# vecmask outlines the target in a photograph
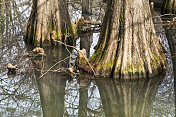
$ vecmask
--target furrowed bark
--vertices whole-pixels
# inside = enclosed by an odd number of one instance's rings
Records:
[[[74,36],[73,32],[73,28],[70,20],[69,15],[66,4],[64,0],[33,0],[33,5],[32,10],[29,21],[27,27],[27,29],[25,37],[26,41],[34,44],[35,45],[49,45],[53,44],[56,39],[62,40],[63,36],[65,36],[66,31],[72,35],[72,37]],[[69,39],[69,42],[72,43],[72,39]],[[54,35],[55,33],[54,37],[52,32],[55,32]]]
[[[162,46],[157,37],[155,32],[151,14],[150,10],[149,1],[145,0],[110,0],[105,16],[104,21],[102,27],[103,28],[100,34],[100,38],[95,51],[93,55],[90,59],[91,63],[93,64],[96,69],[97,74],[101,76],[112,76],[116,78],[123,78],[127,79],[134,78],[148,77],[158,73],[165,68],[166,62],[166,58],[162,50]]]

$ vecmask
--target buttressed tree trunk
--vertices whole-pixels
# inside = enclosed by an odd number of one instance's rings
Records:
[[[49,45],[57,39],[61,40],[66,31],[72,35],[73,37],[73,30],[69,16],[69,15],[66,4],[64,0],[33,0],[33,5],[32,10],[29,21],[27,27],[26,36],[25,38],[27,42],[30,42],[34,44],[35,45]],[[69,39],[70,42],[73,42],[71,41],[73,40]]]
[[[153,23],[148,0],[110,0],[105,16],[103,23],[102,30],[100,34],[100,38],[96,48],[95,52],[90,59],[91,62],[94,66],[98,75],[103,76],[112,76],[116,78],[126,78],[124,79],[134,78],[149,77],[157,73],[165,68],[166,63],[166,58],[164,54],[163,54],[161,41],[156,36]]]
[[[162,7],[161,11],[162,9],[162,13],[171,13],[176,14],[176,0],[163,0]]]

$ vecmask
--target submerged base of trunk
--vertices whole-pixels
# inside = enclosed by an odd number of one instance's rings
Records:
[[[120,0],[110,0],[104,19],[101,32],[99,41],[96,47],[95,52],[90,59],[90,63],[92,64],[95,69],[97,75],[118,78],[130,79],[135,78],[150,77],[156,74],[158,74],[165,69],[166,64],[167,64],[165,56],[162,49],[162,43],[159,38],[156,37],[156,33],[154,27],[150,10],[149,2],[145,0],[140,0],[140,2],[137,0],[132,1]]]

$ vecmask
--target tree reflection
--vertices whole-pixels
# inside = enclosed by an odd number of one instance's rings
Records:
[[[69,81],[67,81],[65,99],[65,116],[77,116],[82,117],[91,116],[104,116],[104,114],[102,104],[100,97],[100,96],[97,85],[96,86],[95,82],[91,82],[85,75],[83,79],[83,77],[81,77],[78,79],[74,79],[68,82]]]
[[[131,81],[116,81],[108,80],[105,84],[104,81],[98,81],[96,82],[98,86],[100,93],[101,98],[105,114],[107,117],[111,116],[112,117],[145,117],[150,116],[150,113],[152,109],[152,104],[155,98],[155,95],[158,88],[162,80],[162,78],[152,78],[154,79],[150,79]]]
[[[50,74],[52,75],[48,76],[48,74],[46,79],[38,81],[39,92],[40,92],[41,103],[43,114],[44,117],[59,117],[63,116],[64,110],[64,101],[65,89],[66,81],[67,79],[62,77],[62,78],[57,75]]]
[[[88,101],[88,88],[87,88],[89,84],[89,82],[86,78],[84,79],[79,80],[80,89],[79,90],[79,95],[80,93],[79,100],[79,115],[78,113],[79,117],[84,116],[84,117],[87,116],[87,111],[88,111],[87,107]]]
[[[48,47],[44,48],[47,56],[42,58],[35,59],[33,62],[34,67],[38,69],[40,71],[35,71],[36,78],[37,78],[37,82],[39,90],[40,95],[41,103],[43,114],[44,117],[59,117],[63,116],[64,112],[64,100],[66,81],[72,77],[63,73],[55,73],[51,71],[63,67],[67,67],[69,62],[69,59],[67,59],[67,61],[62,62],[51,69],[50,69],[55,63],[64,59],[69,56],[69,54],[67,50],[64,46],[60,45],[57,47]],[[49,72],[40,79],[38,79],[44,73],[48,70],[48,69],[52,70]],[[71,49],[68,50],[71,51]],[[43,69],[43,73],[42,71]]]
[[[15,116],[13,115],[20,116],[41,116],[40,100],[39,96],[38,89],[35,84],[35,82],[33,74],[29,73],[29,74],[22,75],[18,75],[14,77],[11,78],[7,78],[9,77],[5,75],[1,75],[0,82],[0,108],[1,116]]]

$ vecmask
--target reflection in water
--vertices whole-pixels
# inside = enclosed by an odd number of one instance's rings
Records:
[[[66,100],[63,100],[65,105],[64,116],[68,117],[69,116],[78,116],[78,112],[79,108],[78,109],[79,105],[79,96],[80,98],[79,93],[79,84],[77,80],[75,79],[71,80],[67,80],[66,82],[65,93],[65,97],[64,99]]]
[[[61,117],[64,113],[64,99],[66,82],[70,76],[60,73],[54,73],[52,72],[48,73],[38,80],[39,77],[47,71],[44,70],[47,70],[52,67],[55,63],[60,61],[64,59],[69,56],[69,53],[65,47],[61,45],[58,45],[58,47],[45,47],[44,49],[47,56],[42,59],[43,58],[38,59],[38,61],[33,61],[35,67],[42,68],[43,72],[41,71],[35,71],[35,74],[38,82],[37,82],[40,95],[41,103],[43,114],[44,117]],[[69,62],[69,59],[67,59],[67,60],[58,64],[49,71],[56,70],[62,67],[67,67]],[[70,50],[72,49],[68,48],[69,51],[72,51]]]
[[[97,85],[93,82],[91,82],[87,79],[78,79],[80,80],[74,79],[69,79],[63,76],[59,78],[57,75],[54,79],[54,77],[46,78],[44,80],[40,80],[38,83],[39,90],[42,103],[43,116],[50,117],[73,116],[85,117],[88,116],[104,116],[104,114],[101,100]]]
[[[48,75],[46,76],[48,77],[43,80],[38,81],[39,92],[40,92],[41,105],[44,117],[62,117],[64,112],[64,98],[65,92],[66,78],[60,77],[59,76],[55,74],[56,75],[51,74],[50,76]]]
[[[55,79],[54,77],[45,78],[45,80],[39,81],[38,85],[40,93],[42,104],[42,108],[44,116],[51,116],[55,117],[55,116],[59,117],[64,115],[65,116],[77,116],[81,117],[92,116],[121,117],[132,117],[130,116],[139,117],[149,117],[152,110],[152,106],[154,99],[155,101],[155,96],[159,86],[163,79],[163,76],[151,79],[147,79],[138,81],[115,81],[104,79],[105,80],[90,81],[87,79],[67,79],[62,76],[62,79],[55,75]]]
[[[11,116],[42,116],[42,113],[40,103],[40,97],[37,85],[36,86],[35,74],[32,72],[27,72],[23,74],[9,75],[7,72],[6,66],[8,63],[17,64],[22,55],[23,52],[26,52],[25,44],[22,40],[22,32],[24,32],[26,22],[30,12],[31,2],[33,1],[29,0],[0,0],[0,116],[4,117]],[[28,61],[27,59],[20,64],[24,64],[21,67],[22,69],[25,65],[25,67],[29,67]],[[22,71],[26,71],[23,68]]]
[[[105,114],[107,117],[111,116],[112,117],[149,117],[152,109],[152,104],[155,98],[155,95],[158,88],[162,80],[162,79],[157,78],[149,79],[147,79],[139,81],[120,81],[114,82],[110,80],[105,83],[102,83],[105,81],[97,81],[97,85],[98,85],[102,102],[104,109]]]

